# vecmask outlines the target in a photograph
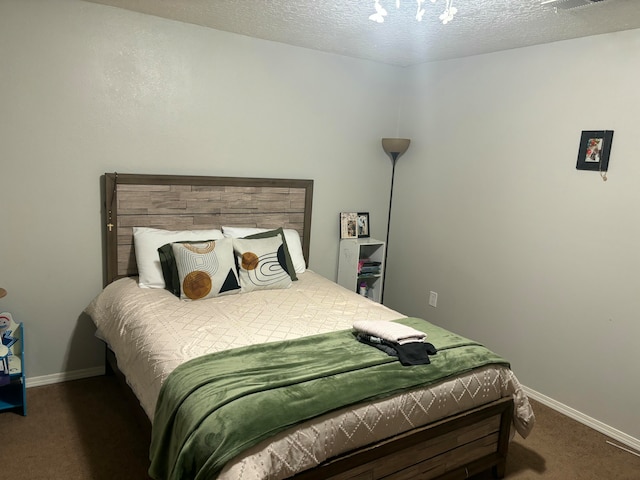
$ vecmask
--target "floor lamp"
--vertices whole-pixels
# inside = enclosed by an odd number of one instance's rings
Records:
[[[381,303],[383,303],[387,273],[387,257],[389,242],[390,225],[391,219],[392,205],[394,182],[396,162],[399,157],[406,152],[410,144],[410,139],[400,138],[382,138],[382,146],[384,151],[388,154],[392,161],[392,171],[390,193],[386,238],[384,260],[384,271],[381,298]]]

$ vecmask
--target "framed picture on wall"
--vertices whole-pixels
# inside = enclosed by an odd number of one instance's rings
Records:
[[[341,239],[354,238],[358,238],[358,213],[354,212],[340,212],[340,231]]]
[[[365,238],[370,236],[370,229],[369,212],[357,212],[357,236],[360,238]]]
[[[582,131],[580,142],[576,169],[581,170],[588,170],[604,172],[608,170],[609,157],[611,149],[613,134],[613,130],[607,130],[603,131]]]

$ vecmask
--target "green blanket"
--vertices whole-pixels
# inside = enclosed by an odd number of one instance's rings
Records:
[[[226,463],[242,451],[295,424],[337,409],[362,402],[385,397],[439,381],[488,364],[509,364],[505,360],[475,342],[419,319],[407,318],[396,321],[427,333],[427,340],[438,349],[437,355],[431,356],[431,365],[402,366],[396,358],[356,340],[353,331],[349,330],[239,348],[198,357],[179,366],[167,378],[160,392],[155,414],[150,452],[151,464],[149,472],[152,478],[159,480],[208,480],[216,477]]]

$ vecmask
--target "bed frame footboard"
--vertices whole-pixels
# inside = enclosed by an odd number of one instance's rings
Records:
[[[296,475],[295,480],[370,480],[463,479],[484,471],[491,469],[495,478],[504,478],[513,410],[513,398],[504,398],[488,404],[375,444],[326,462],[313,469]]]

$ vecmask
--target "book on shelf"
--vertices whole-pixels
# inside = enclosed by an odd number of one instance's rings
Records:
[[[368,266],[364,265],[360,270],[361,273],[380,273],[380,266]]]

